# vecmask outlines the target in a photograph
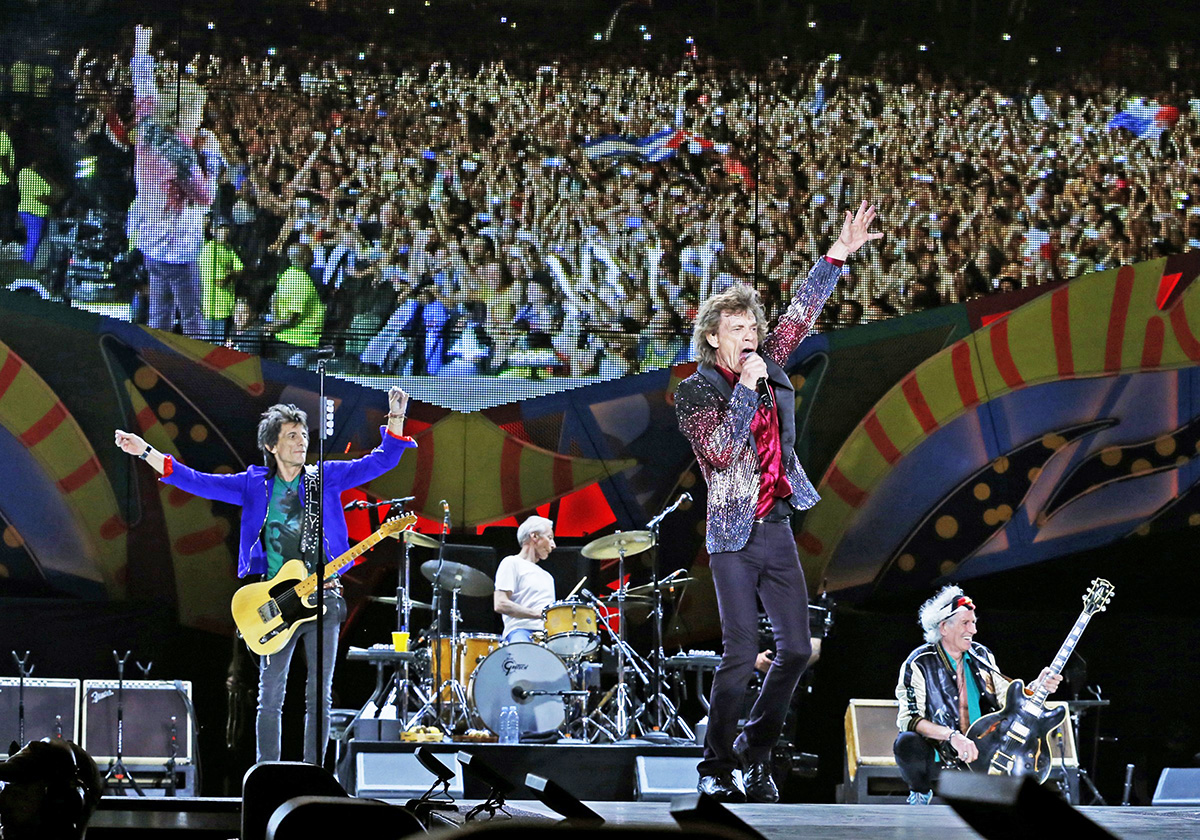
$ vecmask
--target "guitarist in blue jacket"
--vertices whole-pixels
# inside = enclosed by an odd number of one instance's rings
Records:
[[[140,435],[116,430],[115,444],[127,453],[144,459],[161,475],[164,482],[198,496],[242,506],[239,540],[238,577],[273,578],[286,561],[300,557],[311,570],[316,569],[318,520],[315,507],[305,490],[315,479],[315,467],[306,467],[309,439],[307,414],[292,404],[276,404],[263,413],[256,435],[266,463],[235,474],[200,473],[155,450]],[[326,462],[322,499],[326,562],[349,550],[349,539],[340,497],[344,490],[367,483],[397,466],[403,452],[417,444],[402,434],[408,395],[397,386],[389,390],[388,423],[380,445],[361,459]],[[316,707],[316,621],[299,626],[284,647],[273,655],[259,657],[256,761],[271,761],[280,759],[282,707],[292,656],[302,641],[308,666],[304,761],[318,764],[313,730]],[[339,627],[346,611],[338,578],[326,582],[327,596],[322,656],[324,680],[321,744],[328,742],[332,679]]]
[[[980,757],[975,742],[965,736],[970,724],[983,715],[997,711],[1011,681],[998,670],[991,650],[974,640],[978,628],[974,603],[957,585],[946,586],[922,605],[918,616],[927,643],[912,651],[901,667],[896,692],[899,708],[897,724],[900,732],[894,744],[894,753],[900,773],[910,789],[908,804],[929,804],[932,798],[932,784],[942,767],[943,757],[969,763]],[[1031,694],[1043,681],[1049,694],[1056,690],[1063,677],[1046,667],[1028,690]]]

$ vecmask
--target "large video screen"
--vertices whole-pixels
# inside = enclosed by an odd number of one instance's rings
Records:
[[[850,261],[813,329],[831,331],[1200,246],[1194,41],[1184,37],[1196,22],[1167,9],[1176,41],[1094,20],[1085,3],[913,3],[902,21],[885,4],[643,3],[416,0],[156,4],[94,0],[84,3],[20,2],[0,41],[0,271],[6,288],[308,368],[324,357],[329,370],[352,378],[431,377],[441,391],[487,392],[492,403],[580,383],[658,369],[690,360],[693,323],[701,301],[736,282],[756,287],[768,318],[777,317],[840,231],[843,215],[865,201],[876,206],[885,238]]]

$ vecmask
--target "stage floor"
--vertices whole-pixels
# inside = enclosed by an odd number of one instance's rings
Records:
[[[973,840],[979,836],[947,806],[782,804],[778,805],[731,805],[729,809],[771,840],[858,840],[865,835],[874,840],[912,840],[934,836],[941,840]],[[171,802],[165,800],[130,802],[107,796],[91,822],[88,836],[100,839],[120,837],[126,840],[152,836],[236,837],[240,822],[240,802],[235,799],[180,798]],[[1188,840],[1200,836],[1200,809],[1163,807],[1083,807],[1078,810],[1122,840]],[[667,802],[588,802],[611,826],[639,826],[676,827]],[[558,816],[538,802],[514,801],[509,804],[516,811],[556,820]],[[476,804],[468,799],[461,806]]]
[[[744,804],[727,807],[771,840],[838,840],[868,836],[873,840],[911,840],[935,836],[939,840],[973,840],[980,836],[946,805],[919,807],[903,805],[825,805],[821,804],[767,805]],[[1123,840],[1192,840],[1200,835],[1200,809],[1160,807],[1083,807],[1078,810]],[[619,826],[649,825],[674,826],[667,803],[635,802],[589,802],[589,806],[606,819],[607,824]],[[513,804],[523,809],[554,815],[540,803],[521,802]]]

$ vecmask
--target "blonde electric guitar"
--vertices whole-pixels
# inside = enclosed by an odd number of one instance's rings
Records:
[[[260,655],[270,655],[280,650],[290,639],[297,628],[317,617],[315,600],[318,582],[316,573],[309,574],[305,565],[300,559],[287,561],[272,580],[242,586],[233,596],[231,606],[233,618],[240,633],[250,649]],[[331,578],[384,538],[394,537],[417,521],[416,515],[407,514],[385,522],[375,533],[325,565],[325,579]]]

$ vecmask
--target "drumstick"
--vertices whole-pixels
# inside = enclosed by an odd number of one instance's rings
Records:
[[[581,589],[584,583],[587,579],[586,574],[576,585],[568,595],[567,598],[569,599],[575,596],[577,592]]]

